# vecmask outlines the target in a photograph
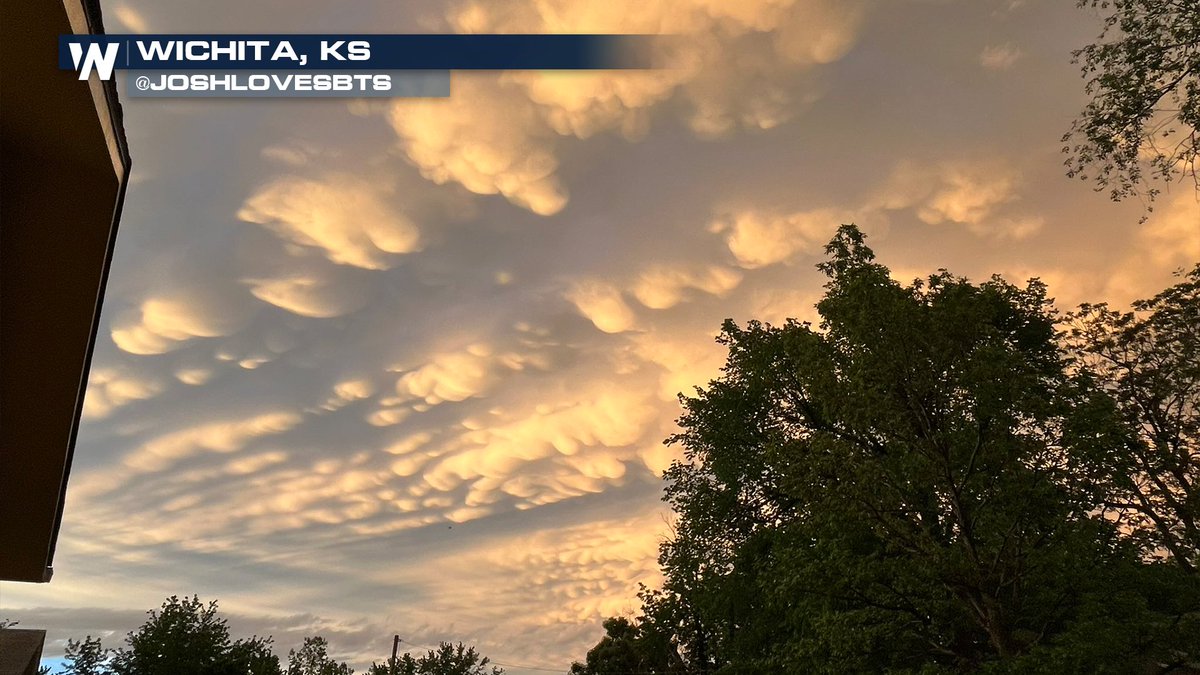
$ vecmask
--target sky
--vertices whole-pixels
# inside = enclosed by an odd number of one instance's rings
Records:
[[[411,649],[445,640],[470,642],[516,675],[566,669],[601,637],[604,616],[636,613],[638,584],[658,584],[657,547],[670,530],[660,475],[680,449],[663,445],[681,411],[676,395],[718,376],[724,353],[713,340],[722,321],[814,319],[822,248],[841,222],[857,222],[882,261],[904,282],[943,268],[972,279],[1041,277],[1064,311],[1084,301],[1124,305],[1172,283],[1171,271],[1200,261],[1200,203],[1188,184],[1163,194],[1146,224],[1138,200],[1117,204],[1064,174],[1061,137],[1086,99],[1070,52],[1099,34],[1099,16],[1070,2],[860,0],[488,0],[388,2],[103,1],[108,33],[664,32],[683,36],[679,67],[647,72],[454,73],[450,99],[361,101],[123,100],[133,168],[112,267],[51,584],[0,584],[0,617],[49,630],[46,656],[61,655],[65,638],[99,634],[113,647],[169,594],[217,599],[236,636],[271,634],[283,655],[307,635],[324,634],[334,654],[360,668],[387,657],[394,633]]]

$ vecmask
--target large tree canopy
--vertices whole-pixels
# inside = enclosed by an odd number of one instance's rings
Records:
[[[573,663],[569,675],[628,675],[632,673],[647,675],[671,675],[687,673],[687,668],[669,634],[662,631],[650,617],[643,617],[641,621],[632,621],[622,616],[605,620],[603,624],[606,634],[595,647],[588,652],[584,661]]]
[[[188,598],[172,596],[164,602],[159,610],[150,610],[149,618],[140,628],[127,636],[127,647],[117,650],[109,666],[115,675],[277,675],[281,672],[278,658],[271,653],[271,638],[255,638],[231,641],[226,620],[218,615],[216,600],[204,604],[195,596]]]
[[[781,326],[725,323],[719,340],[730,351],[722,376],[683,401],[682,431],[669,440],[682,446],[686,457],[667,472],[666,498],[679,517],[673,537],[662,547],[663,589],[646,595],[638,632],[666,634],[691,673],[996,672],[1083,673],[1140,671],[1194,660],[1200,641],[1200,595],[1195,576],[1155,559],[1119,518],[1109,517],[1126,456],[1136,447],[1132,411],[1062,344],[1059,321],[1041,283],[1016,286],[996,277],[977,285],[943,271],[907,285],[894,281],[853,226],[843,226],[828,246],[820,326],[790,321]],[[621,663],[637,655],[628,627],[614,625],[589,656],[589,672],[608,672],[590,658],[610,654]],[[1194,406],[1196,389],[1179,390]],[[1172,324],[1163,310],[1156,325]]]
[[[1107,190],[1115,201],[1139,193],[1152,200],[1159,190],[1147,181],[1186,179],[1200,189],[1197,167],[1200,152],[1200,4],[1195,0],[1079,0],[1079,6],[1101,10],[1105,24],[1098,41],[1072,53],[1087,80],[1085,91],[1092,98],[1065,136],[1068,174],[1096,182],[1097,190]]]

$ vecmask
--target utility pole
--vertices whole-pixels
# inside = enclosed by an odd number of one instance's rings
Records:
[[[398,648],[400,638],[398,634],[396,634],[393,639],[393,643],[389,669],[389,675],[395,675],[395,670]]]

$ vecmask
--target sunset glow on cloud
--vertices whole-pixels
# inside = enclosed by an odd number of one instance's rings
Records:
[[[284,651],[322,630],[334,653],[360,667],[387,656],[393,632],[412,643],[469,640],[498,662],[566,669],[600,638],[602,618],[635,611],[638,583],[658,583],[657,546],[670,533],[660,475],[680,451],[663,445],[681,411],[676,395],[717,376],[725,352],[713,340],[724,318],[815,321],[822,280],[814,267],[839,223],[858,222],[882,262],[907,278],[944,268],[976,280],[1001,272],[1015,281],[1039,275],[1063,310],[1083,301],[1126,303],[1167,286],[1173,270],[1200,260],[1200,203],[1188,188],[1162,195],[1145,225],[1140,203],[1115,204],[1063,174],[1059,140],[1084,98],[1069,52],[1099,30],[1069,3],[955,2],[624,0],[617,2],[426,0],[415,3],[191,3],[126,0],[104,4],[111,32],[375,32],[651,32],[682,36],[675,67],[649,72],[455,72],[451,98],[364,102],[127,100],[123,107],[134,163],[67,498],[53,585],[2,585],[3,613],[51,629],[47,654],[61,654],[62,640],[88,633],[122,636],[168,594],[218,598],[237,630],[273,632]]]

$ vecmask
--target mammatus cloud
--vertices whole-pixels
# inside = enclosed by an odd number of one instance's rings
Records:
[[[85,419],[98,419],[108,416],[113,410],[133,401],[148,399],[163,391],[164,387],[163,383],[157,379],[145,378],[123,374],[119,369],[99,367],[93,369],[90,376],[82,414]]]
[[[185,384],[196,386],[202,385],[208,382],[214,373],[210,370],[205,368],[183,368],[176,371],[174,374],[177,379]]]
[[[708,332],[698,333],[683,331],[673,334],[662,332],[639,334],[633,340],[633,353],[648,364],[655,366],[659,374],[659,398],[663,401],[676,401],[679,394],[692,395],[695,387],[705,385],[720,374],[719,370],[724,362],[724,354],[714,341],[716,326],[712,326]]]
[[[286,241],[319,249],[332,262],[368,269],[386,269],[397,264],[397,255],[420,250],[421,242],[418,228],[392,204],[385,189],[358,176],[334,175],[319,180],[290,176],[278,178],[265,185],[249,198],[238,213],[240,219],[265,226]],[[277,279],[275,287],[259,291],[277,298],[286,292],[290,297],[312,280],[292,281],[291,287],[281,288]],[[311,307],[310,302],[292,302],[297,308],[322,309],[323,305]]]
[[[477,341],[459,349],[440,351],[405,364],[391,366],[388,371],[400,374],[395,386],[395,396],[380,397],[377,402],[380,407],[366,416],[367,423],[377,427],[386,427],[401,424],[413,414],[425,412],[443,403],[456,403],[478,398],[485,398],[513,376],[524,371],[549,371],[553,366],[553,358],[547,346],[527,337],[518,338],[513,345],[511,338],[493,341]],[[394,447],[389,452],[397,453]]]
[[[1014,198],[1014,178],[1009,174],[988,175],[954,167],[948,168],[939,176],[940,184],[918,205],[917,214],[925,223],[938,224],[946,221],[971,224],[977,224],[989,215],[998,206]]]
[[[621,333],[635,329],[638,323],[635,311],[625,298],[627,293],[648,309],[665,310],[684,302],[691,293],[698,292],[722,298],[738,287],[744,275],[736,269],[721,264],[665,263],[651,263],[631,277],[620,281],[586,278],[576,280],[564,291],[564,297],[573,304],[578,312],[593,323],[596,328],[606,333]]]
[[[86,473],[73,482],[72,493],[75,498],[87,500],[106,494],[121,494],[124,485],[142,474],[158,473],[189,458],[209,453],[228,454],[242,450],[252,439],[281,433],[298,425],[302,419],[299,414],[283,411],[274,411],[237,419],[205,422],[164,433],[147,440],[125,454],[118,465]]]
[[[714,219],[709,226],[709,231],[722,237],[739,265],[744,269],[751,270],[787,261],[797,255],[819,253],[839,224],[854,222],[876,236],[885,229],[892,212],[911,211],[918,220],[927,224],[959,224],[977,236],[993,239],[1024,240],[1039,231],[1045,219],[1014,208],[1020,197],[1020,173],[1000,162],[951,161],[934,165],[905,161],[900,163],[883,183],[852,209],[827,207],[786,213],[752,208],[738,209]]]
[[[506,496],[516,500],[516,509],[526,508],[599,491],[621,479],[626,474],[625,462],[636,459],[638,444],[655,425],[657,413],[644,394],[599,382],[589,382],[589,388],[572,396],[510,412],[496,411],[481,419],[467,420],[461,433],[444,441],[437,450],[438,457],[421,471],[424,484],[444,493],[465,485],[468,489],[462,505],[469,508],[485,507]],[[477,517],[475,513],[461,512],[460,517]],[[428,452],[424,447],[415,451]]]
[[[128,353],[140,355],[161,354],[175,350],[194,338],[216,337],[230,334],[241,327],[247,314],[209,293],[197,291],[150,297],[143,301],[138,309],[114,321],[111,336],[117,346]]]
[[[504,511],[521,510],[599,492],[624,482],[629,465],[662,468],[663,459],[657,445],[664,433],[662,415],[632,379],[622,388],[588,370],[571,376],[579,381],[557,393],[538,392],[539,382],[553,365],[544,334],[530,326],[519,329],[515,347],[497,347],[504,341],[474,342],[461,349],[434,353],[399,374],[395,394],[376,397],[377,387],[369,376],[338,380],[323,399],[303,409],[306,415],[281,409],[244,417],[216,419],[141,439],[117,466],[79,475],[72,493],[88,507],[89,530],[95,540],[129,546],[155,546],[174,541],[188,551],[229,551],[248,544],[246,537],[301,531],[308,527],[340,525],[363,536],[402,532],[439,522],[463,523]],[[326,417],[347,420],[363,413],[341,409],[367,400],[382,407],[367,417],[379,429],[410,423],[425,426],[420,416],[445,403],[452,417],[436,424],[435,431],[413,431],[411,426],[397,426],[390,443],[361,445],[357,451],[315,455],[271,439],[300,427],[314,432]],[[112,513],[128,508],[143,509],[155,505],[132,529]],[[487,407],[468,405],[473,399],[486,399],[503,381],[509,391],[504,399]],[[185,367],[180,377],[202,382],[208,371]],[[563,387],[562,378],[553,378],[553,390]]]
[[[573,303],[579,312],[593,323],[596,328],[606,333],[618,333],[634,329],[636,322],[636,318],[633,311],[625,301],[619,288],[606,281],[591,279],[577,281],[566,293],[566,298]]]
[[[348,561],[354,573],[378,588],[396,588],[398,578],[425,590],[421,597],[398,603],[385,615],[356,619],[323,609],[321,614],[273,612],[262,608],[275,604],[265,594],[237,599],[221,598],[221,614],[228,619],[233,638],[272,635],[277,654],[299,646],[306,636],[326,636],[333,656],[360,668],[386,657],[392,633],[399,632],[409,649],[432,645],[442,640],[465,640],[498,660],[552,665],[579,657],[578,646],[594,640],[603,617],[633,614],[638,583],[656,586],[660,580],[656,559],[664,523],[657,509],[642,510],[617,518],[605,517],[590,523],[553,526],[530,533],[506,533],[423,557],[416,574],[371,560]],[[89,635],[101,637],[106,647],[114,647],[147,618],[144,609],[157,605],[163,598],[150,595],[145,608],[122,609],[69,606],[19,609],[11,617],[48,630],[47,656],[62,654],[66,639]],[[537,654],[530,654],[526,644],[538,644]],[[528,611],[513,613],[513,607],[525,607]]]
[[[998,161],[952,161],[934,165],[926,165],[905,161],[897,166],[888,180],[875,196],[870,206],[882,210],[913,209],[920,220],[929,224],[961,224],[976,235],[993,239],[1022,240],[1037,232],[1043,226],[1044,218],[1013,209],[1012,204],[1020,199],[1021,173]]]
[[[646,133],[651,109],[678,98],[689,126],[698,133],[715,137],[737,127],[770,129],[790,117],[796,104],[804,104],[817,94],[815,89],[798,93],[781,81],[841,58],[854,45],[862,15],[862,3],[825,0],[757,0],[735,3],[717,3],[701,0],[681,2],[624,0],[601,5],[555,1],[510,0],[501,2],[465,2],[449,13],[448,22],[457,32],[664,33],[683,37],[667,58],[670,67],[646,72],[606,73],[509,73],[498,76],[457,76],[452,99],[396,101],[388,116],[406,154],[428,179],[441,183],[453,181],[478,194],[499,194],[539,215],[553,215],[566,206],[568,194],[557,175],[559,142],[565,138],[586,138],[602,131],[618,131],[631,140]],[[741,53],[736,60],[722,56],[735,49]]]
[[[535,640],[558,628],[582,625],[594,626],[608,616],[629,614],[637,609],[634,599],[639,583],[655,586],[661,581],[656,558],[665,527],[659,510],[641,510],[620,518],[605,518],[589,524],[552,527],[517,538],[507,538],[430,562],[426,573],[429,585],[447,590],[438,594],[438,610],[459,616],[467,606],[481,609],[467,629],[477,629],[496,619],[508,625],[507,632]],[[539,612],[512,616],[511,606],[539,607]],[[578,658],[579,654],[563,654],[563,658]]]
[[[149,441],[127,456],[123,463],[129,469],[136,471],[160,471],[171,464],[199,452],[231,453],[242,448],[250,439],[265,435],[281,433],[297,425],[301,419],[298,414],[287,412],[272,412],[238,420],[208,423],[172,432]]]
[[[243,475],[256,473],[272,465],[280,463],[287,459],[287,454],[282,451],[271,451],[238,458],[230,461],[224,467],[226,472],[233,475]]]
[[[854,44],[862,17],[862,3],[840,3],[821,0],[754,0],[734,4],[699,0],[680,2],[613,2],[600,6],[561,1],[531,3],[526,0],[485,3],[471,0],[450,13],[450,25],[462,32],[581,32],[667,34],[681,37],[663,57],[668,68],[640,73],[610,73],[588,78],[568,77],[552,73],[517,73],[506,77],[525,90],[556,134],[583,138],[603,130],[617,129],[632,137],[646,131],[648,110],[680,93],[690,125],[699,133],[718,134],[739,126],[768,129],[790,116],[789,104],[797,101],[794,93],[779,82],[793,73],[839,60]],[[735,48],[741,56],[735,62],[719,56]]]
[[[316,274],[294,273],[279,277],[244,279],[253,295],[264,302],[302,316],[317,318],[329,318],[343,315],[361,308],[366,300],[360,286],[354,284],[342,283]]]
[[[1041,275],[1064,304],[1145,296],[1171,282],[1166,270],[1200,259],[1195,202],[1166,194],[1145,226],[1054,181],[1057,160],[1035,180],[1038,153],[1062,132],[1045,119],[1077,105],[1077,73],[1009,24],[1014,48],[997,44],[995,15],[956,30],[966,50],[910,50],[921,29],[895,31],[910,11],[875,2],[867,23],[860,4],[799,0],[572,3],[556,0],[451,1],[447,22],[427,29],[492,32],[644,32],[682,35],[675,68],[648,72],[456,74],[454,97],[355,106],[235,106],[213,118],[187,106],[129,106],[129,130],[143,181],[131,186],[106,317],[120,351],[102,343],[71,488],[55,583],[45,589],[4,588],[6,607],[64,604],[135,608],[129,622],[60,632],[62,637],[131,628],[169,592],[219,597],[237,629],[276,635],[282,651],[319,632],[357,666],[385,656],[394,630],[410,643],[465,640],[501,660],[561,667],[596,643],[603,616],[637,611],[636,582],[656,583],[655,552],[665,526],[656,478],[681,451],[662,444],[680,410],[675,396],[718,375],[726,350],[712,340],[723,319],[814,319],[822,281],[813,266],[839,223],[858,222],[896,278],[908,281],[942,265],[978,280],[997,270],[1013,281]],[[235,32],[257,20],[252,2],[225,13],[120,0],[163,30],[208,16]],[[994,95],[1017,74],[1057,68],[1071,79],[1045,89],[1045,106]],[[898,94],[899,106],[862,106],[863,97],[920,91],[928,85],[936,115]],[[977,120],[978,101],[991,101],[1004,125],[938,124],[945,119]],[[820,172],[865,177],[825,192]],[[248,158],[213,172],[213,157]],[[188,201],[199,185],[220,198]],[[179,250],[201,262],[180,270]],[[843,60],[859,39],[870,47]]]
[[[709,231],[723,236],[730,251],[744,269],[753,269],[784,261],[796,254],[819,251],[840,223],[854,222],[857,218],[852,213],[830,209],[819,209],[788,214],[778,214],[749,209],[716,220],[709,226]]]
[[[349,379],[339,382],[333,386],[331,394],[319,405],[305,409],[308,413],[317,414],[334,412],[352,403],[370,398],[375,392],[375,385],[368,378]]]
[[[455,96],[450,99],[405,101],[392,106],[389,119],[407,154],[425,177],[437,183],[456,181],[475,194],[500,194],[516,204],[541,215],[551,215],[561,210],[567,201],[567,195],[556,175],[558,161],[552,149],[544,145],[549,133],[537,116],[537,110],[526,99],[505,92],[504,87],[492,77],[458,75],[454,83]]]
[[[429,405],[435,405],[445,401],[460,401],[486,393],[500,380],[500,369],[507,368],[516,370],[522,368],[522,359],[516,355],[496,355],[489,344],[478,343],[469,346],[461,351],[436,354],[426,364],[403,374],[397,384],[397,390],[401,395],[422,400]]]
[[[668,309],[683,301],[686,292],[693,289],[719,297],[723,297],[739,285],[744,275],[733,269],[718,265],[695,268],[657,264],[640,273],[631,290],[633,295],[645,306],[652,309]]]

